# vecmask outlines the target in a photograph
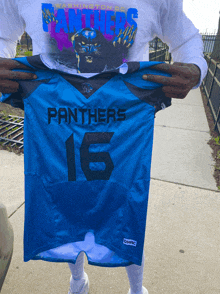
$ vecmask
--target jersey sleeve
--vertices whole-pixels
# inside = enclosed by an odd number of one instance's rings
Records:
[[[159,75],[171,77],[171,74],[162,71],[156,70],[151,68],[151,66],[165,62],[132,62],[128,64],[128,73],[123,78],[124,82],[126,86],[129,90],[131,92],[137,97],[141,100],[149,104],[155,108],[155,115],[159,111],[171,106],[172,102],[171,98],[165,96],[165,94],[162,90],[162,84],[144,80],[142,78],[143,74]]]
[[[25,23],[23,19],[19,14],[18,5],[16,0],[1,0],[0,3],[0,57],[8,58],[12,58],[15,57],[16,53],[16,49],[17,41],[19,40],[23,33],[25,29]]]
[[[3,103],[10,105],[15,108],[19,108],[23,110],[24,110],[24,106],[23,99],[21,94],[21,90],[19,88],[19,91],[15,93],[9,94],[2,94],[2,96],[0,98],[0,102]]]
[[[194,89],[198,88],[201,84],[207,73],[208,69],[207,63],[204,58],[203,49],[204,48],[202,38],[198,29],[194,25],[191,20],[187,17],[183,11],[183,0],[166,0],[167,6],[162,5],[160,11],[160,20],[161,34],[157,36],[164,42],[168,44],[174,62],[192,63],[198,66],[201,72],[200,81],[198,85],[193,88]]]

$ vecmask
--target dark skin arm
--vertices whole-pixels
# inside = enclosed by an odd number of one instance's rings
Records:
[[[201,72],[198,66],[194,64],[184,63],[175,62],[173,65],[165,63],[156,65],[150,68],[163,71],[172,75],[172,77],[161,76],[155,75],[147,75],[143,75],[142,78],[149,81],[163,84],[162,91],[165,93],[166,97],[182,99],[186,97],[190,90],[198,84],[200,80]]]
[[[18,80],[24,80],[33,79],[35,78],[33,73],[24,73],[26,72],[13,71],[13,69],[23,69],[32,71],[33,69],[30,68],[14,60],[9,59],[5,58],[0,58],[0,92],[3,93],[13,93],[18,91],[19,86],[18,82],[15,81]]]

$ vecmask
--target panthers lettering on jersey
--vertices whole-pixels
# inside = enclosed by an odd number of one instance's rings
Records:
[[[161,62],[135,62],[125,63],[117,69],[107,71],[89,77],[77,74],[69,74],[61,71],[49,69],[42,61],[42,55],[15,59],[32,68],[39,79],[31,81],[19,81],[20,87],[18,93],[2,95],[1,101],[25,109],[24,136],[25,192],[24,261],[40,259],[55,262],[75,262],[79,252],[85,251],[89,264],[104,266],[126,266],[134,263],[141,265],[144,242],[148,199],[155,113],[166,106],[170,106],[172,99],[165,97],[160,85],[142,79],[143,73],[168,75],[151,69],[150,67]]]

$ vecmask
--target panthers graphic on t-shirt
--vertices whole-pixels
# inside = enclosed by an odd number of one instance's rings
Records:
[[[161,62],[136,62],[124,63],[117,69],[108,71],[88,77],[77,74],[69,74],[56,70],[49,70],[39,56],[15,59],[31,68],[39,76],[37,80],[20,81],[19,93],[5,94],[1,97],[1,102],[9,103],[13,106],[24,108],[25,112],[24,133],[25,191],[24,261],[40,259],[48,261],[75,263],[78,254],[82,251],[86,253],[89,264],[104,266],[126,266],[133,263],[141,265],[144,242],[147,210],[155,112],[171,104],[171,99],[165,96],[160,85],[142,79],[143,74],[169,75],[149,68]]]
[[[72,68],[77,68],[78,72],[102,72],[106,70],[112,69],[122,64],[126,59],[128,51],[134,42],[137,29],[137,24],[135,20],[138,18],[138,11],[134,8],[125,9],[124,7],[108,4],[101,3],[97,4],[84,4],[75,2],[70,4],[50,4],[46,3],[42,4],[43,30],[48,33],[53,40],[57,42],[57,46],[60,52],[55,54],[51,53],[50,58],[54,61],[65,64]],[[71,52],[73,58],[68,59]]]

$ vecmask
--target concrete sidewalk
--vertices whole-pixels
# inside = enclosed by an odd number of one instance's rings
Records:
[[[152,175],[145,243],[145,260],[144,283],[150,294],[220,294],[220,235],[219,231],[220,211],[220,196],[213,177],[214,163],[211,153],[211,149],[207,143],[210,138],[208,125],[199,89],[190,92],[186,99],[182,100],[173,99],[173,106],[158,113],[155,122],[155,134],[151,177]],[[35,261],[23,262],[23,224],[24,220],[23,157],[4,151],[0,151],[1,200],[7,208],[15,235],[14,252],[10,268],[3,287],[2,294],[19,294],[23,293],[40,294],[68,294],[70,273],[67,263],[52,263],[41,261]],[[85,268],[90,280],[90,294],[127,294],[129,286],[125,268],[106,268],[91,266],[86,263]]]

